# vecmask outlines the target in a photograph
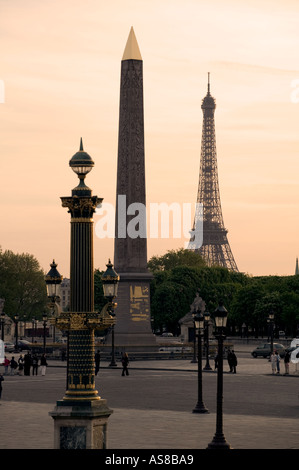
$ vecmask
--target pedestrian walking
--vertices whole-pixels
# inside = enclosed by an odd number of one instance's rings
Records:
[[[24,359],[22,355],[21,354],[18,360],[18,375],[23,375],[24,367]]]
[[[48,364],[47,363],[45,354],[42,354],[40,362],[41,368],[41,375],[44,376],[45,376],[46,372],[46,368]]]
[[[38,358],[35,353],[35,355],[32,358],[32,375],[38,375]]]
[[[30,376],[30,371],[32,363],[32,361],[31,356],[29,350],[24,357],[24,375],[26,376]]]
[[[18,365],[14,358],[14,355],[11,359],[10,364],[10,375],[15,375],[15,371],[18,367]]]
[[[4,366],[5,370],[4,371],[4,375],[8,375],[8,369],[10,364],[10,360],[5,356],[4,362]]]
[[[129,359],[127,353],[123,353],[121,363],[122,361],[122,368],[123,366],[122,372],[122,376],[127,375],[129,375],[128,369]]]
[[[285,371],[285,375],[288,375],[289,373],[289,367],[290,357],[291,355],[289,351],[286,351],[284,359]]]
[[[275,374],[277,366],[277,360],[275,352],[273,351],[270,357],[270,359],[272,370],[272,374]]]
[[[275,351],[276,361],[277,374],[280,374],[280,358],[281,360],[280,356],[277,351]]]
[[[214,366],[215,371],[218,367],[218,355],[217,352],[214,358],[215,365]]]
[[[235,353],[233,349],[231,352],[231,366],[232,370],[230,370],[234,373],[236,373],[237,362],[237,358]]]
[[[2,383],[4,380],[4,378],[2,374],[0,374],[0,400],[2,396]]]
[[[100,367],[100,352],[98,349],[95,355],[95,375],[97,375],[99,371]]]
[[[232,357],[232,353],[230,349],[228,349],[227,352],[227,359],[229,367],[229,372],[233,372]]]

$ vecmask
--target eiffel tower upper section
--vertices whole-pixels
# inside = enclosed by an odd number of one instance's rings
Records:
[[[239,272],[229,244],[227,236],[227,231],[224,226],[219,189],[217,159],[214,115],[216,107],[215,99],[210,95],[210,78],[208,81],[208,91],[202,102],[203,118],[201,154],[199,181],[197,201],[203,205],[203,212],[201,216],[203,219],[203,242],[201,247],[197,249],[192,246],[193,239],[191,238],[188,248],[195,249],[200,253],[205,260],[208,266],[217,265]],[[196,214],[194,224],[196,228],[197,216]]]

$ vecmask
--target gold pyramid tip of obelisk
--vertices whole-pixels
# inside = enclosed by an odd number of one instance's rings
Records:
[[[130,59],[137,60],[142,60],[142,59],[137,41],[134,31],[133,27],[131,27],[130,33],[127,41],[122,60],[132,60]]]

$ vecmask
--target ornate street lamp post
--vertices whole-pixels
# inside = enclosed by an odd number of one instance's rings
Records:
[[[102,277],[102,282],[103,286],[104,296],[108,300],[107,309],[108,313],[113,317],[115,316],[114,309],[117,304],[113,303],[113,299],[118,296],[117,295],[119,279],[119,275],[115,271],[111,262],[110,259],[107,265],[107,269]],[[108,365],[111,367],[117,367],[115,360],[115,356],[114,333],[114,323],[111,328],[112,338],[112,352],[111,363]]]
[[[4,340],[4,335],[5,319],[5,313],[2,312],[1,315],[1,338],[3,342]]]
[[[92,217],[98,205],[103,200],[93,195],[91,189],[86,186],[84,181],[87,174],[92,170],[94,163],[90,156],[83,150],[82,138],[79,151],[71,158],[69,165],[79,178],[79,185],[72,190],[72,197],[62,197],[62,206],[67,208],[71,216],[71,229],[70,282],[71,291],[69,312],[61,312],[59,316],[55,318],[55,324],[59,329],[68,331],[68,352],[67,389],[62,400],[58,401],[54,412],[50,413],[54,420],[54,442],[55,448],[82,449],[106,448],[106,431],[108,419],[112,412],[107,406],[106,401],[101,398],[95,388],[94,335],[94,330],[103,330],[112,325],[115,321],[106,311],[99,313],[94,311],[94,275],[93,252],[93,221]]]
[[[204,406],[202,395],[202,345],[201,338],[204,325],[204,318],[201,312],[197,312],[194,316],[194,320],[195,330],[197,330],[198,342],[198,398],[197,403],[194,409],[193,408],[193,413],[209,413],[208,409]]]
[[[208,311],[205,311],[204,316],[204,324],[205,330],[204,328],[205,336],[205,342],[206,358],[206,362],[205,366],[203,370],[212,370],[212,369],[209,363],[209,329],[210,315]]]
[[[218,358],[217,381],[217,401],[216,424],[216,432],[213,439],[209,445],[208,444],[208,449],[229,449],[231,448],[224,436],[223,431],[223,342],[226,336],[224,334],[226,326],[228,313],[222,303],[221,303],[215,311],[214,314],[216,330],[215,336],[218,341]]]
[[[60,293],[59,288],[62,282],[63,277],[57,269],[57,264],[53,258],[53,262],[50,265],[51,269],[50,270],[45,277],[45,281],[47,290],[48,302],[48,307],[51,312],[52,318],[60,313]],[[56,330],[55,323],[53,320],[52,324],[53,332],[53,343],[57,342],[56,341]],[[67,352],[67,371],[68,369],[68,350]]]
[[[19,316],[17,313],[14,318],[15,320],[15,348],[17,352],[18,350],[18,328]]]
[[[271,311],[268,318],[269,323],[270,327],[270,332],[271,348],[271,356],[273,353],[273,341],[274,319],[274,313],[275,312]]]
[[[34,342],[35,330],[36,320],[33,316],[32,321],[32,343]]]
[[[46,330],[47,322],[48,318],[46,313],[44,313],[43,316],[43,349],[45,355],[46,352]]]

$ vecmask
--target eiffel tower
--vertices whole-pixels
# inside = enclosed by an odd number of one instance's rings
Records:
[[[224,226],[219,189],[217,159],[214,115],[216,106],[215,100],[210,93],[210,74],[208,74],[208,87],[207,94],[202,101],[203,119],[201,154],[199,182],[197,199],[197,203],[202,204],[202,213],[196,213],[195,215],[193,231],[196,226],[200,216],[203,224],[203,239],[201,247],[197,248],[194,244],[194,237],[191,237],[188,248],[196,251],[201,254],[208,266],[220,266],[228,268],[230,270],[239,272],[229,244],[227,236],[227,231]]]

